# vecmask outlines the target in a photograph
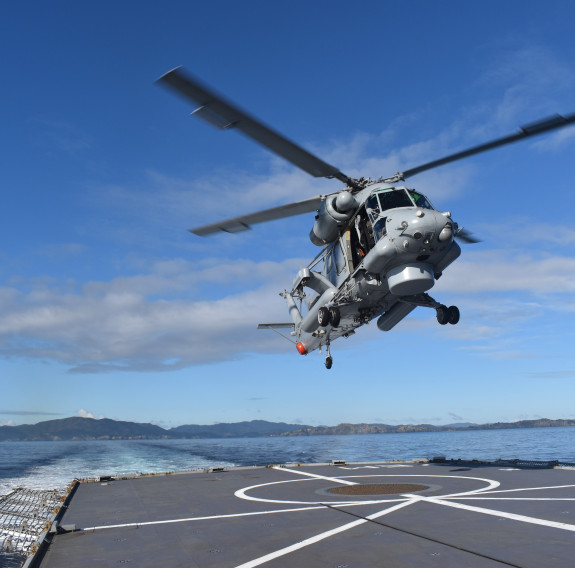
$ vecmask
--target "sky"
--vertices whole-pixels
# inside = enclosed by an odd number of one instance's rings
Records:
[[[551,115],[575,113],[575,45],[572,34],[575,6],[571,1],[339,1],[93,1],[6,3],[0,23],[2,124],[0,134],[2,205],[0,213],[0,424],[15,425],[78,415],[158,424],[165,427],[258,419],[310,425],[333,425],[343,422],[415,423],[492,422],[540,418],[575,418],[575,357],[573,323],[575,312],[575,127],[571,127],[414,176],[407,182],[483,241],[469,246],[430,291],[437,300],[462,310],[458,326],[438,326],[433,310],[419,308],[389,333],[381,333],[374,323],[332,344],[333,369],[324,369],[324,354],[299,355],[292,344],[270,331],[256,330],[259,322],[290,321],[280,293],[319,251],[308,239],[313,213],[258,226],[246,233],[201,238],[188,233],[188,228],[342,189],[337,180],[314,179],[237,132],[222,132],[189,115],[194,106],[154,83],[160,75],[180,65],[252,114],[350,176],[378,178],[517,131],[518,127]]]

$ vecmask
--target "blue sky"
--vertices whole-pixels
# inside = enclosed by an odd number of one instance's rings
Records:
[[[203,239],[186,232],[190,227],[340,189],[339,181],[313,179],[235,132],[223,133],[188,115],[192,106],[153,83],[156,78],[179,64],[282,133],[350,175],[377,178],[516,131],[519,126],[556,113],[575,113],[575,44],[572,37],[573,2],[338,2],[283,2],[20,2],[5,6],[0,24],[2,86],[1,183],[4,197],[0,225],[0,424],[18,424],[76,415],[159,423],[164,426],[260,419],[317,425],[344,422],[484,422],[537,418],[575,418],[575,356],[573,346],[575,274],[574,182],[575,128],[569,128],[412,177],[408,185],[426,193],[434,204],[484,240],[468,247],[432,290],[438,301],[459,306],[463,317],[457,326],[438,326],[432,311],[419,308],[390,333],[380,333],[374,324],[333,345],[334,367],[328,372],[318,352],[302,357],[275,333],[255,330],[260,321],[288,321],[279,293],[318,251],[308,240],[313,214],[262,225],[247,233]]]

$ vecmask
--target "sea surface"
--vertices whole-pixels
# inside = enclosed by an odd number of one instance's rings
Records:
[[[118,474],[178,471],[217,466],[234,466],[326,462],[333,460],[360,461],[425,458],[440,456],[455,459],[495,460],[499,459],[552,460],[575,463],[575,427],[383,434],[334,436],[170,440],[63,441],[57,442],[0,442],[0,496],[17,487],[36,489],[63,489],[76,478],[86,478]]]

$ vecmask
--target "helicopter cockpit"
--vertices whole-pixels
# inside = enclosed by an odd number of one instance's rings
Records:
[[[403,207],[412,207],[414,206],[429,209],[433,209],[433,207],[424,195],[413,190],[401,188],[378,191],[374,193],[368,198],[366,205],[372,217],[377,217],[384,211],[391,209]]]
[[[404,188],[391,188],[386,190],[380,190],[375,192],[367,199],[366,206],[373,228],[373,233],[375,241],[377,241],[386,234],[386,217],[382,212],[392,209],[407,207],[418,207],[428,209],[433,209],[433,207],[424,195],[413,190]]]

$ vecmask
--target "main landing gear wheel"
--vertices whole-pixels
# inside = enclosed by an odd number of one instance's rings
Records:
[[[318,323],[321,327],[325,327],[331,323],[332,327],[336,327],[339,325],[341,317],[339,309],[340,308],[334,307],[329,308],[325,307],[321,307],[318,311],[317,320],[318,318]]]
[[[448,323],[454,325],[458,323],[460,318],[460,314],[459,310],[456,306],[452,306],[448,307],[444,305],[440,305],[440,306],[436,308],[436,315],[438,323],[442,325],[446,325]]]
[[[454,325],[458,323],[460,318],[460,313],[459,309],[455,306],[450,306],[448,309],[448,320],[451,325]]]
[[[329,309],[330,315],[331,323],[333,327],[338,327],[341,317],[340,311],[338,307],[335,306]]]
[[[322,327],[326,327],[330,322],[331,318],[331,314],[327,307],[322,307],[320,308],[319,308],[317,316],[319,325]]]

